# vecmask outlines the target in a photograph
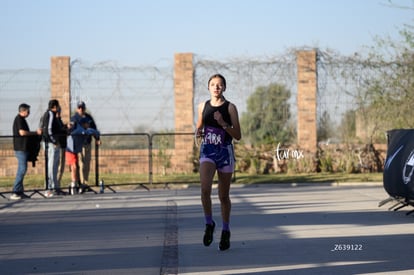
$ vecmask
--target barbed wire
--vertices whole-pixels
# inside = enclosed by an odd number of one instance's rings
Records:
[[[122,67],[113,62],[105,62],[89,66],[80,61],[76,61],[76,66],[72,66],[72,102],[74,105],[78,101],[83,100],[96,118],[101,130],[107,132],[148,132],[166,128],[173,129],[173,116],[174,112],[173,93],[173,77],[172,66],[164,67],[141,66],[133,67]]]
[[[106,61],[90,64],[80,59],[76,59],[71,62],[71,112],[73,113],[77,101],[85,101],[87,108],[95,118],[101,131],[106,133],[123,132],[148,132],[174,130],[174,81],[173,60],[160,66],[123,66],[113,61]],[[226,97],[237,105],[240,114],[246,111],[246,103],[249,96],[260,86],[267,86],[275,83],[283,85],[291,91],[290,107],[293,120],[296,116],[297,77],[296,54],[298,50],[310,50],[306,48],[292,48],[279,55],[256,57],[243,57],[215,60],[194,54],[194,118],[197,104],[210,98],[206,83],[210,76],[216,73],[221,73],[226,77],[227,83]],[[371,78],[377,75],[379,68],[359,55],[345,56],[331,50],[317,50],[318,98],[318,117],[325,112],[329,113],[333,121],[339,122],[343,114],[361,101],[361,91],[368,85]],[[19,104],[24,101],[32,106],[31,122],[36,123],[46,108],[50,95],[50,70],[23,69],[21,70],[0,70],[0,77],[0,135],[7,135],[11,133],[11,125]]]
[[[28,123],[33,127],[30,128],[37,128],[41,114],[46,110],[47,105],[50,95],[50,71],[43,69],[20,69],[18,70],[0,70],[0,135],[11,135],[13,121],[18,112],[18,105],[24,102],[31,106],[31,114],[27,119]]]

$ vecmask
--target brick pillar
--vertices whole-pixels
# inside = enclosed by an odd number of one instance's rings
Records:
[[[66,124],[70,119],[70,57],[66,56],[59,56],[57,57],[51,57],[51,99],[57,99],[61,105],[62,111],[62,119]]]
[[[312,153],[316,153],[317,149],[317,119],[316,112],[317,80],[317,75],[316,60],[317,56],[315,50],[309,51],[298,51],[296,55],[297,59],[297,107],[298,111],[297,130],[298,145],[305,150]]]
[[[182,53],[178,54],[175,54],[174,77],[175,114],[175,133],[193,133],[194,109],[193,101],[194,95],[194,78],[193,57],[193,53]],[[192,135],[175,135],[175,149],[174,158],[172,159],[174,171],[185,172],[191,172],[193,169],[192,157],[193,153],[193,145],[194,143]]]

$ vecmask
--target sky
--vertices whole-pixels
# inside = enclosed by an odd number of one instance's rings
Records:
[[[390,6],[389,0],[212,0],[206,1],[184,0],[154,0],[148,1],[126,0],[0,0],[0,69],[20,69],[24,68],[49,69],[51,56],[70,56],[72,60],[79,59],[92,63],[98,63],[104,61],[114,61],[121,65],[129,66],[146,65],[159,65],[166,61],[171,63],[175,53],[191,52],[206,58],[223,59],[238,57],[272,56],[281,54],[287,49],[297,47],[313,47],[333,49],[345,55],[363,51],[365,47],[374,46],[375,36],[398,38],[398,31],[405,24],[413,24],[414,9],[403,9]],[[414,7],[414,0],[392,0],[396,5]]]

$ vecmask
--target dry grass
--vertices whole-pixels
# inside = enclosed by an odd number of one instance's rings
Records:
[[[382,173],[360,173],[356,174],[338,173],[321,173],[299,174],[280,174],[254,175],[242,173],[235,173],[235,182],[242,184],[287,183],[318,183],[365,182],[382,182]],[[151,188],[165,187],[168,184],[198,184],[199,180],[199,176],[196,172],[189,174],[181,174],[161,176],[157,175],[153,176],[152,185],[149,184],[149,178],[148,174],[103,174],[99,177],[104,180],[105,184],[121,188],[128,188],[132,189],[142,184]],[[26,175],[24,184],[26,190],[37,189],[44,189],[44,175]],[[14,177],[0,177],[0,191],[11,191],[14,180]],[[70,181],[69,175],[65,174],[62,181],[62,188],[67,187]],[[91,175],[92,182],[90,186],[94,185],[95,175]]]

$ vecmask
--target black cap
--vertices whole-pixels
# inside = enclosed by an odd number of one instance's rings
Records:
[[[81,108],[85,109],[86,107],[85,102],[81,101],[80,100],[77,104],[78,109],[79,108]]]

